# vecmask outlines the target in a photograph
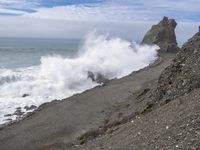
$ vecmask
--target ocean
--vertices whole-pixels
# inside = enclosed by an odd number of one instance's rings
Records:
[[[9,121],[17,119],[16,110],[19,109],[25,114],[30,111],[25,108],[33,105],[37,107],[46,102],[49,102],[56,99],[61,100],[74,94],[79,93],[98,85],[100,85],[87,76],[89,71],[93,73],[95,79],[99,73],[100,74],[109,79],[120,78],[147,66],[157,58],[157,51],[158,47],[156,46],[139,45],[134,42],[127,41],[120,38],[111,38],[107,35],[99,35],[96,33],[91,33],[84,40],[72,39],[37,39],[15,38],[0,38],[0,125]]]
[[[27,67],[39,65],[40,63],[40,59],[42,56],[55,55],[61,55],[65,57],[73,57],[77,54],[79,47],[81,44],[81,40],[77,39],[41,39],[21,38],[0,38],[0,69],[11,68],[9,69]]]

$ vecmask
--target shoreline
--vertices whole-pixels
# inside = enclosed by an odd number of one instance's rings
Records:
[[[38,148],[42,146],[48,145],[51,143],[62,142],[67,143],[76,140],[80,135],[89,130],[97,128],[105,124],[106,120],[110,117],[110,121],[115,120],[117,116],[112,116],[113,112],[120,113],[120,112],[116,110],[122,104],[127,105],[133,102],[130,102],[129,98],[149,86],[154,86],[157,79],[164,68],[169,65],[175,54],[159,53],[160,57],[163,58],[155,62],[151,65],[120,79],[115,79],[110,81],[104,86],[98,86],[94,88],[87,90],[80,94],[77,94],[61,101],[55,101],[43,104],[39,107],[34,112],[29,114],[28,116],[17,122],[1,127],[0,134],[2,134],[0,141],[5,141],[0,143],[1,147],[8,146],[7,142],[11,143],[13,144],[6,149],[13,149],[17,147],[21,149],[32,149],[33,147]],[[24,145],[20,145],[16,142],[15,138],[23,141]],[[25,132],[26,130],[30,130],[30,135]],[[14,138],[8,139],[12,136],[18,134]],[[40,141],[40,144],[36,144],[36,141]],[[34,136],[34,139],[30,138]]]
[[[10,117],[17,116],[14,118],[16,118],[15,120],[11,120],[7,122],[0,124],[0,129],[1,131],[4,127],[9,126],[18,122],[19,122],[24,119],[28,117],[33,114],[39,109],[39,110],[42,109],[43,106],[48,105],[54,104],[54,103],[69,99],[71,97],[82,94],[83,93],[91,90],[95,88],[98,88],[104,86],[110,82],[114,81],[115,80],[119,80],[128,76],[132,75],[141,71],[144,69],[153,67],[160,64],[161,62],[162,64],[162,56],[159,55],[163,55],[162,51],[160,54],[158,51],[157,58],[154,62],[151,63],[147,66],[143,68],[136,71],[134,71],[131,73],[123,77],[119,78],[110,79],[106,79],[106,81],[105,82],[98,85],[89,89],[86,89],[85,91],[78,93],[76,93],[71,96],[61,99],[55,99],[49,102],[46,102],[38,106],[38,107],[34,105],[31,105],[30,108],[33,106],[35,108],[27,110],[27,112],[21,111],[21,107],[20,110],[21,114],[15,115],[15,113],[19,110],[17,107],[15,112],[11,114],[6,114],[3,116],[8,115],[10,115]],[[28,108],[30,107],[26,106],[23,108],[28,107]]]

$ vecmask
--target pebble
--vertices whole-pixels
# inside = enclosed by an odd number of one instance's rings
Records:
[[[8,114],[4,115],[4,117],[8,117],[13,116],[11,114]]]
[[[26,109],[26,111],[32,110],[37,108],[37,106],[33,105],[32,104],[29,108],[29,106],[25,106],[24,109]]]
[[[21,110],[21,107],[18,107],[15,109],[20,110]]]

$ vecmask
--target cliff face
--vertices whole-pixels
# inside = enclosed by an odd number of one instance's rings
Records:
[[[157,25],[153,25],[151,29],[147,32],[143,39],[142,44],[155,44],[159,46],[160,47],[160,51],[165,52],[177,52],[179,48],[177,46],[176,36],[175,33],[175,29],[177,25],[176,21],[173,19],[169,19],[166,17],[164,17]]]
[[[191,39],[189,39],[187,43],[185,43],[173,61],[171,65],[164,70],[159,79],[158,84],[156,95],[156,96],[159,101],[163,101],[167,102],[172,100],[184,94],[186,94],[197,88],[200,88],[200,36],[200,32],[196,33]]]

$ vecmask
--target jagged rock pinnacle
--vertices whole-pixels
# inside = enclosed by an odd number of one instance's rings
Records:
[[[175,29],[177,25],[176,21],[173,19],[168,19],[168,17],[164,17],[157,25],[153,25],[151,29],[147,32],[143,39],[142,44],[151,44],[149,45],[155,44],[159,46],[160,47],[160,51],[165,52],[177,52],[179,48],[177,46],[176,36],[175,33]]]

